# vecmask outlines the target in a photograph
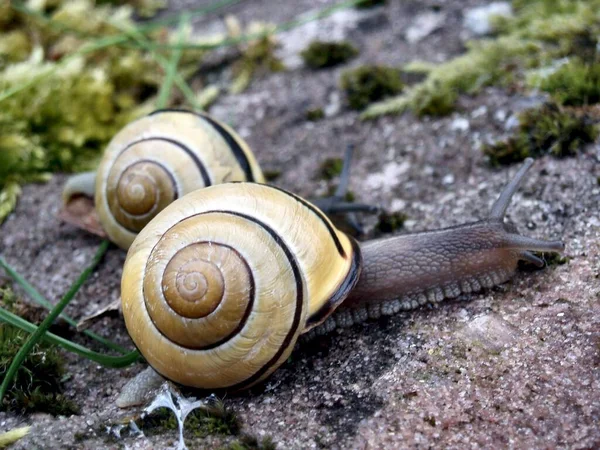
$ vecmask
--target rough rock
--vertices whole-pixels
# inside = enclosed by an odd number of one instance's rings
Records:
[[[270,436],[280,449],[355,448],[600,448],[600,191],[600,144],[596,144],[573,159],[539,158],[508,211],[508,219],[525,235],[566,241],[568,262],[536,271],[519,271],[511,281],[494,289],[376,321],[372,321],[298,345],[290,360],[264,383],[245,393],[227,395],[224,402],[243,420],[243,431],[258,437]],[[457,132],[451,128],[455,118],[419,119],[410,114],[363,122],[343,104],[336,114],[314,123],[306,123],[305,110],[329,104],[342,67],[315,72],[300,68],[259,78],[242,95],[220,97],[211,112],[243,132],[264,169],[282,171],[275,184],[304,196],[323,194],[338,181],[325,182],[319,178],[319,168],[326,158],[341,157],[347,144],[354,143],[357,149],[350,185],[357,199],[400,210],[409,217],[400,233],[434,229],[482,219],[514,168],[490,169],[477,145],[504,135],[504,123],[495,118],[496,111],[505,111],[504,120],[530,100],[517,92],[488,87],[480,95],[460,97],[460,115],[468,118],[469,130]],[[124,369],[108,369],[65,352],[69,378],[66,382],[67,395],[81,407],[80,415],[67,418],[36,414],[25,417],[0,411],[0,432],[31,423],[31,433],[12,447],[18,449],[174,448],[178,432],[115,439],[106,426],[142,410],[121,411],[114,404],[123,386],[144,367],[140,364]],[[15,212],[0,228],[0,254],[53,302],[57,301],[92,257],[100,241],[56,220],[64,176],[59,174],[46,184],[26,186]],[[461,27],[463,9],[485,5],[484,1],[387,2],[383,21],[353,28],[349,35],[362,51],[355,64],[382,62],[398,65],[418,58],[433,62],[447,59],[462,52]],[[113,247],[67,309],[67,313],[79,319],[118,297],[125,252]],[[244,23],[254,19],[281,22],[334,1],[299,0],[274,9],[272,2],[240,2],[230,10]],[[436,6],[448,17],[444,27],[411,45],[402,36],[414,18]],[[126,346],[132,346],[120,317],[104,317],[91,329]],[[217,435],[189,440],[190,448],[219,448],[233,439]],[[199,28],[219,19],[211,15],[193,23]],[[368,229],[373,227],[377,218],[364,218]],[[501,338],[505,344],[500,351],[493,350]],[[190,5],[174,2],[173,11]],[[93,346],[86,338],[78,341]]]

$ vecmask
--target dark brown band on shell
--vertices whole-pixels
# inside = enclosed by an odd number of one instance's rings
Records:
[[[313,205],[302,198],[292,193],[281,188],[269,185],[270,187],[279,191],[293,198],[314,213],[325,226],[334,242],[338,252],[343,258],[347,258],[347,255],[338,237],[336,232],[330,222],[326,217],[322,211]]]
[[[120,153],[121,154],[133,146],[140,143],[150,141],[162,141],[167,142],[174,145],[182,150],[192,159],[199,170],[203,180],[205,187],[211,186],[211,180],[206,167],[198,157],[192,150],[182,143],[173,139],[162,137],[154,136],[156,137],[151,137],[134,141],[127,145]]]
[[[207,121],[219,134],[226,142],[244,173],[245,173],[247,181],[253,182],[256,181],[246,154],[239,144],[237,140],[219,123],[207,115],[183,109],[173,108],[168,108],[155,111],[148,115],[153,115],[165,112],[186,113],[195,115]]]
[[[312,316],[308,317],[305,329],[307,331],[325,321],[329,316],[347,297],[358,281],[362,268],[362,255],[359,244],[353,238],[349,237],[352,247],[352,260],[350,268],[347,275],[335,291],[333,295],[327,300],[319,310],[315,312]]]

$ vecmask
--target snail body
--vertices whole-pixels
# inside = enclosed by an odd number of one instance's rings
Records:
[[[561,241],[543,241],[522,236],[503,222],[504,212],[533,160],[527,160],[496,201],[488,218],[482,221],[436,231],[388,238],[359,244],[336,229],[319,209],[299,197],[276,188],[250,183],[238,183],[214,186],[188,194],[161,211],[138,235],[129,251],[122,278],[123,313],[128,331],[142,354],[159,374],[181,384],[206,389],[242,389],[264,379],[286,360],[301,333],[327,331],[336,326],[345,326],[366,319],[473,291],[506,281],[514,272],[520,259],[543,265],[530,251],[562,251],[564,247]]]
[[[99,226],[90,226],[78,215],[63,214],[63,218],[98,234],[104,232],[111,241],[127,249],[139,231],[159,212],[172,202],[190,192],[210,185],[234,181],[247,181],[264,182],[264,177],[249,147],[242,138],[226,125],[205,114],[181,110],[159,110],[129,124],[114,136],[105,151],[97,172],[84,174],[73,178],[66,184],[62,198],[67,206],[74,197],[82,195],[94,198],[94,204]]]

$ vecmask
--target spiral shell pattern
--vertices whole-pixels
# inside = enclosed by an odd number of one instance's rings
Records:
[[[334,228],[326,217],[312,205],[284,191],[253,183],[236,183],[214,186],[190,193],[168,206],[151,221],[136,238],[129,251],[122,279],[123,313],[128,331],[145,358],[159,373],[178,383],[204,389],[242,389],[264,379],[287,359],[299,335],[315,324],[322,322],[345,297],[358,279],[361,257],[355,242]]]
[[[113,138],[105,152],[96,176],[96,205],[100,220],[110,239],[122,247],[128,248],[138,232],[159,212],[176,199],[194,190],[215,184],[233,181],[264,181],[262,173],[246,143],[227,126],[206,115],[180,110],[160,110],[129,124]]]

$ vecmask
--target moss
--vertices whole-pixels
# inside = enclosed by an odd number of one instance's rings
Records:
[[[130,28],[135,25],[131,17],[131,8],[97,4],[90,0],[57,0],[50,2],[41,2],[37,11],[42,18],[11,9],[11,21],[4,21],[4,11],[0,9],[0,90],[2,94],[0,113],[0,223],[14,207],[19,193],[19,185],[26,182],[47,180],[50,173],[56,171],[73,172],[94,169],[101,153],[112,136],[127,123],[152,109],[151,99],[162,80],[163,71],[150,53],[131,47],[108,46],[92,52],[81,52],[82,48],[94,40],[83,36],[103,38],[121,33],[121,27]],[[179,72],[185,73],[196,69],[203,52],[196,50],[183,50]],[[149,39],[165,41],[171,36],[164,29],[149,33]],[[157,4],[157,0],[133,0],[136,5]]]
[[[406,213],[399,212],[389,213],[385,211],[379,214],[378,222],[376,226],[377,230],[383,233],[391,233],[403,227],[404,223],[407,219]]]
[[[238,435],[240,431],[241,425],[236,415],[224,406],[222,402],[217,402],[213,408],[208,409],[194,409],[187,417],[184,426],[184,435],[187,438],[198,437],[205,437],[211,435]],[[167,430],[174,430],[178,429],[178,425],[177,420],[171,410],[165,408],[161,408],[156,411],[136,421],[139,428],[149,435],[159,434]]]
[[[326,180],[330,180],[341,174],[343,167],[343,160],[340,158],[328,158],[321,164],[320,173],[322,178]]]
[[[32,50],[32,43],[30,42],[29,37],[25,31],[17,29],[0,35],[0,67],[7,65],[7,63],[22,61],[26,59]]]
[[[119,6],[124,4],[128,4],[135,8],[137,14],[144,18],[149,18],[155,16],[159,10],[163,9],[167,7],[167,0],[96,0],[98,4],[111,4],[115,6]]]
[[[346,62],[358,55],[358,50],[348,42],[337,42],[313,41],[305,50],[300,53],[306,65],[311,68],[317,69],[335,66]]]
[[[266,437],[260,440],[254,436],[245,434],[241,436],[238,440],[233,442],[226,446],[221,448],[220,450],[275,450],[276,446],[270,437]]]
[[[455,103],[458,96],[458,91],[451,89],[445,89],[438,83],[431,89],[424,90],[419,96],[416,96],[412,104],[412,107],[415,114],[420,117],[425,116],[444,116],[450,114],[455,108]]]
[[[429,424],[430,426],[435,427],[436,425],[436,420],[434,416],[425,416],[423,419],[423,421]]]
[[[587,117],[577,115],[571,111],[563,109],[553,103],[547,103],[541,107],[527,110],[519,115],[519,125],[514,135],[507,139],[491,145],[483,146],[483,153],[487,155],[492,166],[499,166],[521,161],[530,156],[537,156],[548,154],[558,157],[564,157],[576,155],[581,149],[584,144],[594,142],[598,135],[598,129],[592,125]]]
[[[554,73],[541,81],[540,86],[542,90],[547,92],[560,104],[571,106],[580,106],[594,104],[600,102],[600,63],[585,63],[578,59],[575,59],[562,66]]]
[[[317,121],[323,119],[325,116],[324,112],[322,108],[313,108],[315,109],[310,109],[306,111],[306,119],[309,121]]]
[[[60,415],[69,416],[78,412],[78,407],[62,393],[62,380],[65,373],[62,359],[56,347],[42,342],[35,345],[17,372],[12,385],[8,390],[4,398],[2,407],[21,413],[44,412],[54,415]],[[1,323],[0,328],[0,380],[4,376],[17,353],[28,337],[28,334],[6,323]]]
[[[342,75],[340,83],[342,88],[346,93],[351,108],[360,110],[365,108],[370,104],[401,92],[403,88],[400,72],[397,68],[378,65],[365,65],[357,68],[345,71]]]
[[[515,70],[535,55],[537,47],[529,42],[511,38],[504,38],[490,41],[470,42],[467,53],[438,66],[431,70],[424,81],[413,86],[402,95],[371,105],[362,115],[362,119],[370,119],[387,114],[397,114],[409,109],[421,116],[431,114],[440,115],[447,114],[454,109],[454,105],[460,93],[472,94],[478,92],[484,86],[495,84],[507,84],[513,80]]]
[[[282,172],[281,171],[281,170],[276,169],[272,169],[270,170],[263,170],[263,172],[264,176],[267,181],[274,181],[280,177]]]
[[[250,84],[252,78],[258,75],[270,72],[278,72],[285,69],[283,63],[275,56],[276,42],[272,35],[267,34],[261,38],[249,44],[242,54],[242,57],[233,65],[232,70],[234,75],[234,79],[230,87],[231,93],[239,93],[244,91]],[[266,30],[261,29],[262,33]]]
[[[387,114],[398,114],[410,109],[421,115],[448,111],[460,94],[476,94],[484,87],[491,85],[508,86],[522,81],[529,70],[547,66],[558,58],[576,56],[585,57],[596,56],[595,44],[600,33],[600,16],[596,13],[600,8],[600,0],[590,0],[585,2],[570,0],[525,0],[516,2],[514,17],[498,19],[495,25],[497,36],[491,39],[469,42],[466,53],[439,65],[429,71],[427,78],[399,96],[373,104],[362,115],[362,119],[370,119]]]
[[[387,2],[387,0],[362,0],[356,4],[356,8],[363,9],[371,8],[376,6],[385,5]]]
[[[557,266],[567,264],[570,260],[569,256],[564,256],[558,253],[551,253],[545,252],[541,254],[542,260],[543,258],[547,266]]]

